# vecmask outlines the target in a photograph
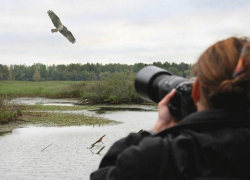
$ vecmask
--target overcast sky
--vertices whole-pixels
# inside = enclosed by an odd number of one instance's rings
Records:
[[[22,64],[31,65],[34,63],[42,63],[48,65],[57,64],[84,63],[100,63],[104,64],[111,63],[133,64],[138,62],[149,63],[160,61],[161,62],[177,62],[194,63],[202,52],[209,46],[219,40],[232,36],[250,36],[250,1],[246,0],[130,0],[62,0],[58,1],[46,0],[0,0],[0,64],[10,65],[11,64]],[[72,44],[63,36],[59,33],[51,33],[51,29],[55,27],[47,14],[47,10],[53,10],[55,14],[59,17],[61,21],[73,34],[76,39],[76,43]]]

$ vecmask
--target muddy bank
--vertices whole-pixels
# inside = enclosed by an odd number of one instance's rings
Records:
[[[23,127],[27,122],[23,121],[14,121],[16,122],[11,122],[4,124],[0,124],[0,135],[10,132],[11,132],[15,129]]]

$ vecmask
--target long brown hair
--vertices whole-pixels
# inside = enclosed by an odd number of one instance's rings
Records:
[[[221,41],[220,41],[208,48],[200,57],[197,62],[194,66],[193,71],[194,75],[198,77],[200,83],[201,89],[205,97],[207,104],[209,108],[232,108],[236,109],[243,108],[248,108],[250,103],[250,44],[248,38],[239,38],[234,37]],[[242,66],[243,70],[235,76],[235,70],[238,63],[242,55],[242,50],[244,47],[244,63],[240,66]]]

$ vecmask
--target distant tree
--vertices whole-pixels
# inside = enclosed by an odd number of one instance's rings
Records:
[[[183,73],[183,77],[188,78],[192,77],[191,76],[191,71],[189,70],[185,70]]]
[[[15,76],[13,76],[13,66],[11,65],[9,69],[8,80],[11,81],[15,80]]]
[[[109,78],[115,73],[124,73],[125,75],[137,73],[144,67],[150,65],[154,65],[167,70],[178,76],[189,77],[191,69],[191,64],[182,63],[178,64],[173,62],[174,63],[164,62],[165,63],[159,62],[153,62],[152,64],[138,63],[133,64],[135,65],[131,65],[116,63],[102,64],[98,63],[94,64],[93,63],[81,64],[72,64],[66,65],[62,64],[56,65],[46,65],[39,63],[35,63],[31,66],[21,65],[12,65],[9,67],[5,65],[0,65],[0,80],[13,80],[22,81],[26,80],[30,81],[35,80],[64,81],[80,81],[84,80],[89,81],[104,80]],[[38,76],[40,72],[40,77]]]
[[[105,80],[109,79],[112,75],[112,72],[111,74],[108,70],[107,72],[101,72],[99,75],[100,80]]]
[[[40,81],[41,80],[41,76],[39,71],[40,70],[36,69],[34,75],[33,76],[33,80],[36,81]]]
[[[169,62],[165,62],[164,64],[164,68],[168,70],[169,68],[170,66],[171,68],[171,64]]]
[[[46,80],[46,74],[47,68],[46,70],[46,65],[38,63],[38,64],[35,65],[37,66],[40,73],[41,77],[42,80]]]
[[[136,73],[144,67],[148,65],[147,64],[141,63],[136,63],[135,65],[134,63],[133,71]]]
[[[169,67],[168,71],[169,71],[173,74],[179,76],[180,74],[179,70],[175,67],[171,66],[172,67]]]
[[[166,70],[166,68],[165,64],[163,64],[160,62],[154,62],[153,65],[161,68],[165,68]]]
[[[14,78],[15,76],[15,80],[18,80],[23,81],[28,80],[27,75],[28,74],[27,71],[28,69],[26,65],[14,65],[13,68],[12,74]]]
[[[5,65],[1,65],[0,63],[0,80],[7,80],[8,78],[9,70],[7,66]]]

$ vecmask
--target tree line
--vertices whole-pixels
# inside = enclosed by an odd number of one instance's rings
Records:
[[[0,64],[0,80],[5,80],[14,81],[12,80],[21,81],[86,81],[105,80],[111,77],[115,73],[135,74],[141,69],[146,66],[150,65],[154,65],[160,67],[169,71],[178,76],[186,77],[190,75],[191,65],[183,62],[179,64],[172,62],[174,63],[164,62],[166,63],[158,62],[151,63],[153,64],[137,63],[131,65],[115,63],[105,64],[96,63],[96,64],[91,63],[83,64],[76,64],[62,65],[64,64],[56,65],[47,65],[39,63],[34,64],[29,66],[25,65],[12,65],[8,66],[6,65]]]

